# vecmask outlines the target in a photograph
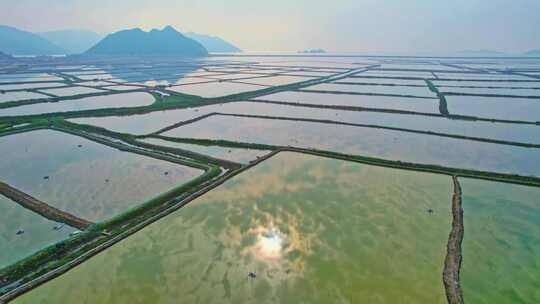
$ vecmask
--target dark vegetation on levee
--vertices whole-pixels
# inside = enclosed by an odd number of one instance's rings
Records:
[[[452,198],[452,226],[447,245],[447,253],[444,264],[443,277],[443,281],[445,288],[445,292],[449,304],[459,304],[464,303],[460,282],[460,272],[462,260],[462,244],[464,233],[462,199],[462,191],[457,177],[453,175],[454,192]]]
[[[68,122],[68,118],[123,116],[173,109],[183,109],[230,102],[245,101],[325,109],[390,113],[402,115],[416,115],[473,121],[487,121],[514,124],[538,124],[534,122],[503,120],[449,114],[445,97],[429,79],[413,77],[389,77],[389,79],[417,79],[424,80],[429,89],[439,98],[428,98],[439,102],[440,113],[431,113],[351,106],[324,105],[253,99],[276,93],[296,90],[330,94],[346,94],[342,92],[333,92],[305,89],[310,86],[330,82],[338,83],[345,78],[386,78],[380,77],[360,76],[360,72],[368,70],[370,66],[360,69],[348,70],[335,74],[286,85],[267,87],[257,90],[213,98],[206,98],[169,91],[166,87],[150,88],[146,87],[136,88],[127,92],[148,92],[154,96],[155,102],[148,106],[100,109],[5,117],[0,117],[0,137],[41,129],[49,129],[71,134],[120,150],[143,155],[203,170],[201,175],[136,207],[103,222],[91,223],[81,219],[74,219],[58,210],[6,184],[0,183],[0,192],[31,209],[53,220],[66,223],[82,230],[82,232],[46,248],[10,266],[0,269],[0,301],[9,300],[67,271],[94,255],[157,220],[180,208],[234,176],[283,151],[301,153],[384,167],[448,175],[454,179],[454,195],[452,201],[453,222],[448,241],[443,280],[449,303],[463,303],[459,282],[459,271],[461,264],[461,241],[463,237],[463,224],[461,202],[461,190],[457,177],[463,177],[540,187],[540,178],[536,177],[406,162],[314,149],[223,140],[168,137],[160,134],[166,131],[216,115],[310,122],[382,129],[531,148],[540,148],[538,144],[498,140],[420,130],[328,120],[261,115],[210,113],[190,120],[177,123],[150,134],[140,136],[115,132],[99,127]],[[273,151],[245,165],[187,150],[142,142],[146,138],[154,138],[172,142],[209,146]],[[56,97],[0,103],[0,109],[24,105],[48,102],[65,102],[90,96],[118,94],[126,92],[103,91],[99,93],[65,97]],[[81,79],[64,74],[58,74],[68,85]],[[393,96],[419,98],[415,96],[393,95]],[[384,94],[357,94],[362,95],[388,95]]]

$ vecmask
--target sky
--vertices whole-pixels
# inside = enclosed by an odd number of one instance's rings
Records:
[[[468,50],[487,49],[514,53],[540,48],[540,0],[342,0],[151,0],[0,0],[0,24],[7,25],[34,32],[78,28],[88,29],[102,33],[108,33],[124,29],[138,27],[147,30],[171,25],[183,32],[191,31],[219,36],[248,51],[294,51],[309,48],[322,48],[332,52],[385,53],[441,53]]]

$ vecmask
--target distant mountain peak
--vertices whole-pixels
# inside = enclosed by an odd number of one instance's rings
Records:
[[[201,44],[210,52],[241,52],[241,49],[240,49],[231,43],[219,37],[202,34],[192,32],[183,33],[185,36],[192,39],[197,41]]]
[[[64,49],[33,33],[21,30],[10,26],[0,25],[0,51],[8,54],[17,55],[58,55],[67,53]]]
[[[9,55],[2,52],[0,52],[0,62],[9,62],[13,60],[13,57]]]
[[[138,28],[127,30],[123,30],[109,35],[93,47],[88,50],[85,54],[90,55],[113,55],[120,56],[133,55],[137,56],[160,55],[190,57],[206,56],[208,52],[201,44],[184,36],[171,26],[167,26],[161,30],[155,29],[146,32]]]
[[[168,25],[164,27],[162,31],[171,31],[176,33],[180,33],[173,27],[174,26]]]

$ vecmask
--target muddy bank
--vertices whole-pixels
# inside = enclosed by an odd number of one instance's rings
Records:
[[[447,255],[445,259],[443,275],[443,280],[447,299],[449,304],[457,304],[464,303],[460,282],[460,270],[462,259],[462,248],[461,248],[464,232],[463,219],[462,198],[461,187],[456,176],[453,176],[454,192],[452,199],[452,213],[453,217],[452,228],[449,237],[447,247]]]
[[[35,212],[52,221],[64,223],[70,226],[83,230],[93,223],[91,222],[55,208],[39,200],[0,181],[0,193],[10,199],[24,207]]]

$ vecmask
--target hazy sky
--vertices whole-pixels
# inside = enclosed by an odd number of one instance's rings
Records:
[[[181,31],[195,31],[219,36],[236,44],[245,50],[295,50],[319,47],[338,52],[446,52],[467,49],[493,49],[510,52],[517,52],[540,47],[540,0],[328,0],[146,0],[0,0],[0,23],[31,31],[45,31],[69,28],[85,28],[105,33],[127,28],[140,27],[147,29],[172,25]]]

